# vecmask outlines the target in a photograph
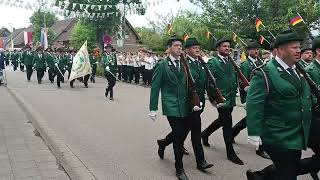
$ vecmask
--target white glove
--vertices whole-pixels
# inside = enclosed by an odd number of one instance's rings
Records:
[[[154,122],[156,121],[157,117],[157,112],[155,111],[150,111],[148,115],[150,119]]]
[[[245,92],[249,92],[248,91],[250,87],[251,86],[246,86],[244,89]]]
[[[194,112],[202,110],[202,106],[203,104],[204,103],[200,102],[200,107],[196,106],[193,107],[193,111],[196,111]]]
[[[242,104],[237,104],[238,107],[241,107],[245,109],[246,111],[246,103]]]
[[[110,70],[109,66],[106,66],[105,70],[108,71]]]
[[[57,62],[56,64],[55,62],[55,66],[58,66]]]
[[[262,145],[262,141],[260,137],[261,136],[248,136],[248,143],[253,145],[257,148],[255,149],[258,150],[260,145]]]

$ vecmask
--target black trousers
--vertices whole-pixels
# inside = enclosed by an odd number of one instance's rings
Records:
[[[55,72],[54,68],[49,68],[48,71],[48,77],[51,83],[53,83],[54,82]]]
[[[115,86],[116,82],[116,77],[115,77],[109,73],[107,72],[106,71],[105,76],[108,82],[108,85],[106,89],[106,93],[110,93],[110,98],[113,98],[113,87]]]
[[[26,71],[27,75],[27,80],[30,81],[31,79],[31,78],[33,71],[33,66],[31,65],[26,65],[26,69],[27,73]]]
[[[177,117],[167,116],[170,126],[172,130],[172,135],[171,140],[172,138],[174,152],[175,158],[175,166],[176,170],[179,170],[183,169],[183,160],[182,162],[183,156],[183,145],[189,131],[188,118],[189,117],[185,117],[183,118]]]
[[[233,132],[233,137],[235,138],[241,131],[247,127],[246,121],[246,117],[245,117],[242,119],[232,128]]]
[[[140,78],[140,67],[135,67],[133,68],[134,78],[134,82],[137,84],[139,84]]]
[[[122,76],[124,81],[127,81],[128,79],[128,66],[126,65],[122,65]]]
[[[45,69],[41,68],[42,69],[37,69],[37,77],[38,83],[41,83],[43,77],[45,72]]]
[[[149,70],[145,69],[145,83],[146,85],[150,85],[151,83],[152,78],[153,70]]]
[[[55,69],[55,73],[57,77],[57,85],[60,89],[61,86],[61,82],[64,82],[64,75],[63,77],[64,73],[64,70],[61,70],[61,73],[56,67]]]
[[[232,115],[233,107],[231,108],[218,108],[218,112],[219,114],[218,119],[214,121],[211,125],[202,132],[202,136],[204,136],[208,137],[215,131],[221,127],[222,127],[223,131],[223,135],[226,147],[227,155],[228,156],[234,156],[236,155],[232,144],[233,139],[232,122]]]
[[[187,127],[188,132],[191,131],[191,140],[193,148],[194,153],[196,158],[196,163],[199,164],[200,164],[205,160],[203,148],[201,142],[201,116],[202,111],[200,112],[194,112],[192,113],[188,116],[186,121]],[[170,132],[166,137],[164,140],[164,142],[166,146],[170,145],[173,141],[174,138],[173,133],[174,132]]]
[[[122,80],[123,68],[123,66],[121,65],[116,66],[118,67],[118,80]]]
[[[267,145],[266,147],[265,145],[265,149],[268,154],[273,162],[276,168],[275,174],[274,175],[274,179],[277,180],[297,180],[297,175],[296,173],[299,169],[299,162],[301,158],[301,150],[293,150],[280,148]]]
[[[21,72],[22,71],[24,71],[24,64],[20,62],[19,64]]]
[[[97,65],[93,65],[92,68],[91,80],[94,84],[95,83],[95,79],[97,70]]]
[[[91,75],[92,74],[87,74],[89,75],[85,75],[84,77],[77,78],[81,83],[82,81],[87,88],[88,85],[88,81]],[[70,86],[73,86],[76,79],[74,79],[70,81]]]
[[[17,70],[18,66],[18,62],[16,61],[12,61],[13,69],[15,72]]]
[[[128,81],[130,84],[132,82],[134,75],[134,67],[132,66],[127,66]]]

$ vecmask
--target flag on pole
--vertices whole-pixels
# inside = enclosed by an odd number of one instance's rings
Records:
[[[186,32],[184,33],[182,38],[184,42],[188,39],[189,39],[189,36]]]
[[[82,46],[73,59],[73,60],[70,77],[69,79],[70,81],[77,78],[82,77],[84,76],[92,73],[92,69],[90,63],[89,56],[87,48],[87,40]]]
[[[167,32],[170,36],[171,34],[171,33],[173,29],[172,30],[172,25],[170,24],[168,24],[167,28]]]
[[[302,22],[303,22],[303,20],[301,16],[299,15],[295,17],[296,18],[291,19],[289,23],[290,23],[290,25],[294,26]]]
[[[4,38],[0,37],[0,48],[4,49],[3,39]]]
[[[14,48],[13,35],[13,30],[10,34],[10,40],[11,46],[11,50],[15,49]]]
[[[43,28],[41,31],[41,37],[40,38],[41,46],[44,50],[48,49],[48,38],[47,40],[48,34],[48,28]]]
[[[237,34],[234,32],[232,32],[232,37],[234,42],[238,41],[237,40]]]
[[[26,46],[31,47],[32,37],[32,32],[24,32],[24,42]]]
[[[258,33],[260,30],[260,26],[263,25],[261,20],[258,18],[257,17],[255,22],[256,30]]]
[[[211,32],[210,31],[206,31],[205,34],[206,39],[209,39],[210,37]]]
[[[241,58],[241,60],[242,62],[246,60],[246,56],[244,51],[242,51]]]
[[[260,35],[260,44],[262,45],[265,40],[266,40],[264,36]]]

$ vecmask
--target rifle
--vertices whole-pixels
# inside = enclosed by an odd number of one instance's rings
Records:
[[[240,81],[240,88],[245,89],[247,87],[249,87],[249,82],[244,75],[238,66],[233,60],[232,58],[228,56],[228,59],[234,67],[239,77]]]
[[[303,68],[299,63],[294,64],[296,65],[298,72],[299,72],[303,75],[310,87],[312,93],[316,96],[317,100],[317,105],[315,107],[316,110],[319,106],[320,104],[320,90],[315,82],[312,80],[310,76]]]
[[[190,90],[191,88],[192,97],[192,101],[193,107],[198,106],[196,107],[201,107],[200,103],[200,99],[197,93],[196,88],[195,81],[193,77],[192,76],[191,72],[187,63],[183,54],[181,54],[181,62],[184,67],[185,71],[187,75],[188,83]]]
[[[216,81],[214,77],[209,69],[207,65],[204,61],[200,55],[198,58],[204,68],[205,71],[209,80],[213,86],[215,91],[215,94],[213,100],[214,98],[217,104],[222,103],[224,103],[224,98],[221,93],[221,92],[218,88]]]

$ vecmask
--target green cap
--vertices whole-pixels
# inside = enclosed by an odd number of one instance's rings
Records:
[[[196,38],[188,38],[185,43],[184,47],[186,48],[197,45],[201,45],[200,44]]]
[[[275,45],[276,48],[280,46],[281,45],[296,41],[300,41],[304,40],[300,37],[299,36],[297,32],[291,30],[287,30],[285,31],[284,31],[280,33],[276,36]]]
[[[252,49],[260,48],[261,47],[258,43],[254,41],[251,41],[247,43],[247,45],[246,49],[249,49],[247,50]]]
[[[301,53],[303,53],[308,50],[312,50],[312,46],[309,44],[303,44],[301,48]]]
[[[320,37],[315,38],[312,42],[312,50],[315,52],[317,48],[320,48]]]
[[[173,37],[172,35],[168,41],[167,40],[167,45],[169,46],[173,45],[171,44],[176,41],[181,41],[179,42],[183,43],[183,41],[180,37],[179,39],[175,34]]]
[[[223,37],[219,39],[218,39],[215,44],[215,46],[216,48],[220,46],[221,44],[225,42],[229,42],[230,44],[231,40],[230,39]]]

